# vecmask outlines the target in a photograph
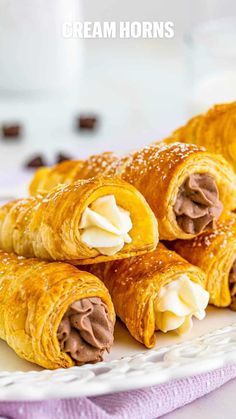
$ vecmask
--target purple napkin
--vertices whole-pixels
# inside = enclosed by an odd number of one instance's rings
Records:
[[[236,365],[221,368],[210,372],[184,379],[174,380],[168,383],[144,389],[127,392],[117,393],[98,397],[82,398],[66,400],[57,400],[41,402],[13,402],[9,403],[5,402],[0,403],[0,418],[15,419],[78,419],[82,418],[89,419],[133,419],[140,418],[151,419],[159,417],[191,402],[198,398],[203,396],[218,388],[230,380],[236,377]]]

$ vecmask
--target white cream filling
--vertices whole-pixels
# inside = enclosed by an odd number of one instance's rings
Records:
[[[173,330],[179,334],[187,333],[193,326],[192,317],[194,316],[201,321],[205,316],[205,310],[208,304],[209,298],[209,293],[200,285],[190,280],[187,275],[182,275],[180,278],[162,287],[159,292],[154,304],[155,310],[156,329],[166,332]]]
[[[107,195],[96,200],[88,207],[85,210],[82,215],[79,227],[81,230],[81,241],[89,247],[95,249],[104,255],[112,256],[122,249],[125,243],[130,243],[132,240],[128,233],[132,228],[132,222],[130,217],[130,213],[117,205],[115,197],[112,195]]]

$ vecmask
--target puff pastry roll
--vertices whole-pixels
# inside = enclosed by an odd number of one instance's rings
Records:
[[[118,160],[118,156],[113,153],[109,152],[105,152],[98,155],[94,155],[85,160],[69,161],[65,161],[56,165],[52,167],[43,167],[37,170],[33,179],[30,185],[29,190],[30,194],[34,195],[40,192],[41,193],[46,192],[59,185],[60,184],[69,184],[81,179],[89,179],[96,176],[101,175],[106,175],[106,173],[109,169],[111,164]]]
[[[217,228],[214,232],[209,233],[205,233],[189,241],[182,241],[178,240],[170,246],[183,257],[191,263],[199,267],[205,272],[207,277],[206,288],[210,295],[210,303],[219,307],[224,307],[231,306],[232,309],[236,310],[236,216],[233,214],[218,223]]]
[[[110,176],[118,176],[136,187],[144,196],[158,219],[160,239],[167,240],[173,240],[177,238],[187,239],[191,238],[205,230],[211,229],[222,212],[223,206],[225,211],[236,209],[236,177],[229,163],[221,156],[209,153],[195,145],[176,143],[171,145],[159,144],[151,145],[122,158],[108,157],[114,161],[105,165],[105,173]],[[100,159],[104,162],[105,155],[92,156],[93,165],[84,163],[84,174],[79,161],[77,172],[74,167],[74,163],[72,172],[77,174],[80,178],[96,175]],[[61,172],[62,165],[58,165],[48,171],[45,182],[49,185],[52,173],[52,179],[55,179],[55,172]],[[69,169],[64,182],[70,181],[72,174]],[[36,187],[37,182],[33,181],[31,191]],[[103,173],[103,162],[100,169]],[[96,166],[96,173],[93,171]]]
[[[216,105],[205,113],[192,118],[185,125],[178,129],[168,138],[164,142],[169,143],[179,141],[186,143],[193,143],[207,148],[211,152],[218,153],[224,156],[224,158],[230,162],[236,171],[236,140],[235,142],[236,134],[236,101],[231,103]]]
[[[35,259],[28,259],[0,251],[0,336],[21,358],[49,369],[66,368],[76,365],[101,361],[104,351],[109,350],[113,342],[113,333],[115,317],[113,305],[107,289],[101,281],[92,274],[82,271],[69,264],[58,262],[46,262]]]
[[[124,260],[92,265],[87,267],[90,271],[103,280],[105,284],[110,292],[116,313],[125,324],[133,337],[148,348],[153,347],[156,340],[155,331],[160,330],[164,332],[174,330],[178,333],[183,333],[188,331],[192,326],[192,317],[195,316],[199,319],[203,319],[205,315],[205,309],[208,303],[209,295],[204,289],[205,281],[205,274],[198,268],[190,264],[173,251],[168,250],[160,242],[155,251],[144,255]]]
[[[46,194],[11,202],[0,208],[0,248],[8,252],[12,252],[27,257],[36,257],[47,260],[55,260],[68,261],[75,264],[92,263],[128,257],[155,249],[158,239],[157,221],[149,206],[141,194],[132,186],[120,179],[110,178],[99,178],[88,180],[82,180],[69,185],[59,187]]]

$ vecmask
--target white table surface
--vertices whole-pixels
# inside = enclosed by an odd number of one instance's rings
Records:
[[[0,141],[0,169],[13,170],[17,174],[17,168],[21,167],[24,160],[34,152],[44,152],[49,161],[53,161],[54,153],[59,150],[71,153],[76,156],[85,156],[95,152],[109,149],[121,152],[146,144],[169,133],[187,118],[187,102],[188,90],[186,86],[186,71],[184,57],[182,48],[174,49],[166,44],[161,45],[155,42],[149,42],[141,41],[138,47],[127,41],[120,44],[105,43],[100,49],[91,47],[88,51],[79,92],[72,95],[48,98],[12,97],[0,95],[0,122],[7,119],[18,119],[24,121],[26,128],[24,140],[18,144],[7,144]],[[235,403],[236,379],[216,391],[164,417],[170,419],[198,419],[209,418],[220,419],[225,418],[229,419],[235,417]],[[80,111],[96,111],[101,117],[101,126],[97,133],[91,134],[79,134],[72,131],[72,118]]]

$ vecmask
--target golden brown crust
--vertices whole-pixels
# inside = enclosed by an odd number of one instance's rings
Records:
[[[106,176],[106,171],[114,161],[115,161],[119,158],[114,154],[109,152],[105,152],[98,155],[90,156],[87,160],[71,161],[67,161],[60,163],[55,166],[51,168],[42,168],[37,171],[30,185],[29,190],[31,195],[35,195],[39,192],[45,192],[49,191],[60,184],[69,184],[81,179],[89,179],[96,176]]]
[[[188,275],[189,279],[204,286],[206,278],[203,272],[195,266],[191,265],[174,252],[166,249],[164,245],[159,243],[155,251],[138,257],[117,261],[93,265],[86,267],[91,272],[103,280],[111,295],[116,313],[126,325],[129,331],[134,338],[145,345],[149,348],[153,347],[155,343],[155,320],[154,301],[161,287],[177,279],[184,274]]]
[[[35,174],[34,178],[30,186],[30,192],[33,196],[36,189],[36,194],[40,193],[44,193],[61,184],[65,184],[72,183],[73,179],[70,179],[69,175],[79,163],[78,161],[64,161],[51,168],[47,167],[43,167],[38,169]]]
[[[205,233],[191,240],[187,240],[183,241],[179,240],[173,243],[173,249],[191,263],[199,267],[206,273],[207,277],[206,288],[210,295],[210,303],[220,307],[230,306],[231,300],[229,285],[229,274],[234,262],[236,259],[236,216],[232,214],[217,224],[217,229],[213,232]]]
[[[164,145],[154,145],[143,149],[135,153],[122,170],[122,178],[136,187],[144,196],[154,212],[158,220],[160,239],[167,240],[174,240],[175,238],[188,239],[194,236],[186,233],[178,225],[173,208],[177,198],[178,190],[191,173],[206,173],[211,174],[214,178],[218,187],[220,200],[224,205],[224,212],[236,208],[236,178],[230,166],[221,156],[213,155],[194,145],[188,144],[175,143],[168,146]]]
[[[191,173],[207,173],[213,176],[216,182],[219,191],[220,199],[224,206],[224,212],[235,209],[236,207],[236,177],[230,165],[225,161],[223,157],[209,153],[195,145],[176,143],[171,145],[159,144],[155,144],[119,159],[115,158],[111,164],[106,166],[106,173],[110,176],[118,176],[135,186],[144,196],[154,212],[159,224],[160,239],[167,240],[173,240],[177,238],[187,239],[193,237],[193,235],[185,233],[179,226],[177,222],[173,207],[177,198],[178,190]],[[81,162],[78,162],[78,172],[80,177],[94,175],[94,169],[88,170],[89,164],[84,174],[81,168]],[[94,166],[99,167],[100,156],[92,156]],[[57,172],[57,165],[53,170]],[[71,177],[69,172],[67,181]],[[86,160],[83,165],[86,167]]]
[[[32,197],[12,202],[0,208],[0,246],[3,250],[16,253],[26,257],[37,257],[48,260],[64,260],[75,264],[82,263],[94,263],[122,258],[144,253],[155,249],[158,241],[158,229],[155,217],[142,195],[133,187],[120,179],[100,177],[96,179],[79,181],[69,185],[57,188],[45,195]],[[81,242],[79,226],[82,214],[87,207],[98,198],[106,195],[114,195],[118,205],[130,212],[133,227],[129,233],[132,239],[131,243],[125,244],[123,248],[113,256],[103,256],[97,250],[89,248]]]
[[[173,142],[180,141],[186,143],[193,143],[207,148],[210,152],[222,154],[226,160],[228,160],[236,171],[236,140],[235,142],[236,134],[236,101],[231,103],[215,105],[214,107],[208,110],[205,114],[199,115],[189,120],[185,125],[174,131],[172,135],[164,141],[169,144]]]
[[[74,362],[70,356],[60,350],[60,346],[57,337],[57,331],[62,318],[72,302],[85,298],[98,297],[107,305],[110,319],[114,322],[115,318],[113,306],[108,291],[99,279],[89,273],[80,271],[72,265],[58,262],[49,263],[35,259],[26,259],[0,251],[0,338],[5,340],[12,349],[22,358],[46,368],[52,369],[59,368],[67,368],[73,366]]]

